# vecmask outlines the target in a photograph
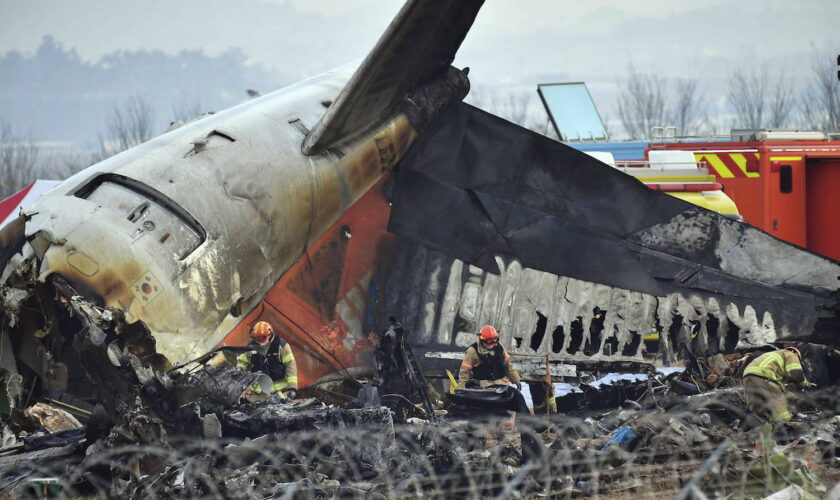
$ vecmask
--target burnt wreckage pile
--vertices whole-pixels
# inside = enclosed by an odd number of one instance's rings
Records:
[[[248,386],[267,383],[264,375],[205,365],[213,352],[178,370],[149,368],[115,338],[115,332],[126,327],[113,315],[72,298],[65,303],[71,317],[60,319],[79,328],[72,342],[100,405],[87,411],[82,402],[58,395],[43,398],[49,403],[23,411],[11,409],[0,451],[0,490],[13,494],[263,498],[271,496],[302,498],[381,498],[395,496],[492,496],[557,494],[575,496],[658,491],[670,497],[686,487],[758,498],[783,489],[820,495],[840,479],[840,404],[837,399],[838,351],[814,346],[807,356],[808,375],[823,388],[802,394],[794,403],[797,421],[770,427],[750,420],[739,387],[724,381],[740,358],[688,359],[685,371],[633,381],[621,380],[599,386],[585,384],[558,399],[559,415],[517,416],[514,427],[500,422],[510,419],[504,412],[476,411],[475,400],[487,402],[501,393],[463,390],[453,397],[438,397],[429,387],[405,341],[406,333],[394,323],[381,336],[375,354],[377,374],[367,385],[351,379],[309,389],[296,402],[277,397],[256,404],[239,399]],[[479,417],[494,413],[506,416],[490,421]],[[487,446],[487,436],[499,437],[499,444]]]

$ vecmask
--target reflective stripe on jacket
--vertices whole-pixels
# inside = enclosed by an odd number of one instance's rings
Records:
[[[751,362],[743,372],[744,376],[751,375],[758,376],[778,383],[784,385],[788,383],[793,382],[802,387],[807,386],[808,383],[804,376],[799,358],[796,354],[788,350],[776,350],[762,355]],[[794,374],[795,371],[799,371],[799,374]],[[794,380],[800,378],[801,376],[801,380]]]
[[[296,363],[294,355],[289,344],[284,342],[282,348],[278,354],[285,368],[285,376],[281,379],[273,381],[271,392],[275,393],[289,388],[298,390],[298,380]],[[243,353],[237,357],[237,367],[250,372],[252,367],[251,358],[251,353]],[[257,385],[251,389],[257,393],[262,393],[261,388]]]

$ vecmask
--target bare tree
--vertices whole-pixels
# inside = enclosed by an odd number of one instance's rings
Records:
[[[728,98],[735,115],[735,126],[738,127],[758,129],[765,125],[767,100],[768,76],[766,69],[764,71],[746,72],[739,70],[730,75],[728,85]]]
[[[764,127],[771,127],[776,128],[790,125],[791,117],[794,107],[794,88],[792,80],[782,73],[777,79],[771,80],[767,67],[749,72],[738,70],[730,75],[729,82],[728,100],[735,114],[735,126],[756,129]]]
[[[814,53],[812,60],[812,68],[814,79],[810,85],[804,91],[800,105],[801,118],[803,125],[815,130],[834,131],[840,130],[840,82],[837,78],[837,68],[835,64],[835,54],[827,53]]]
[[[614,136],[613,119],[612,115],[611,115],[606,112],[600,112],[601,117],[606,137],[608,139]],[[553,136],[557,134],[551,134]]]
[[[769,94],[768,125],[775,128],[789,126],[795,102],[792,81],[786,77],[784,73],[780,73],[779,78],[775,81],[771,83],[768,90]]]
[[[705,133],[711,135],[730,134],[731,123],[720,113],[712,113],[706,115],[700,126],[701,133]]]
[[[673,101],[670,105],[668,114],[669,124],[675,126],[679,134],[688,135],[700,133],[707,120],[707,109],[699,91],[699,81],[694,78],[679,78],[675,80]]]
[[[37,177],[36,167],[40,151],[31,134],[22,137],[15,134],[10,124],[4,121],[0,121],[0,198],[4,198],[21,189]]]
[[[66,152],[60,155],[54,155],[47,163],[46,161],[44,170],[46,173],[47,178],[56,179],[65,179],[91,165],[96,162],[97,154],[92,154],[88,152],[81,152],[75,149]]]
[[[535,125],[535,117],[531,105],[532,99],[530,94],[522,92],[509,92],[504,96],[502,108],[506,110],[504,117],[510,121],[526,128],[530,128]]]
[[[138,96],[132,96],[121,105],[114,106],[108,116],[106,133],[103,137],[100,133],[100,152],[94,156],[94,160],[99,161],[142,143],[153,137],[152,129],[154,118],[154,112],[150,104],[145,98]]]
[[[657,76],[638,73],[631,63],[626,82],[620,86],[618,101],[618,110],[619,118],[626,133],[632,139],[643,139],[648,138],[653,127],[665,125],[666,115],[666,101],[667,81],[663,78]]]
[[[521,126],[542,134],[546,134],[546,122],[538,112],[539,106],[535,103],[536,97],[531,93],[524,91],[507,90],[496,87],[480,86],[475,86],[471,90],[466,101],[477,107]]]

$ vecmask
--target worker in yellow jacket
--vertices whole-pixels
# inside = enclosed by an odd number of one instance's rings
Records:
[[[249,346],[254,347],[254,351],[241,354],[237,358],[237,367],[246,371],[261,372],[269,376],[272,380],[271,394],[281,393],[292,400],[296,397],[298,386],[297,369],[294,355],[288,343],[275,334],[271,325],[265,321],[260,321],[253,326],[250,333],[251,341]],[[255,386],[251,390],[259,395],[262,391],[260,386]]]
[[[748,406],[751,411],[771,421],[782,422],[790,420],[791,416],[786,398],[785,385],[792,384],[804,389],[810,385],[806,378],[801,364],[802,356],[799,350],[792,346],[786,348],[766,353],[753,360],[745,369],[743,373],[743,385]]]

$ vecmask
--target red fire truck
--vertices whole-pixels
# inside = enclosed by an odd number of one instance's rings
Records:
[[[645,151],[647,158],[655,151],[691,151],[698,163],[706,165],[726,193],[735,203],[743,219],[775,236],[829,257],[840,260],[840,136],[832,134],[791,130],[759,130],[755,131],[733,131],[730,142],[652,142]]]

